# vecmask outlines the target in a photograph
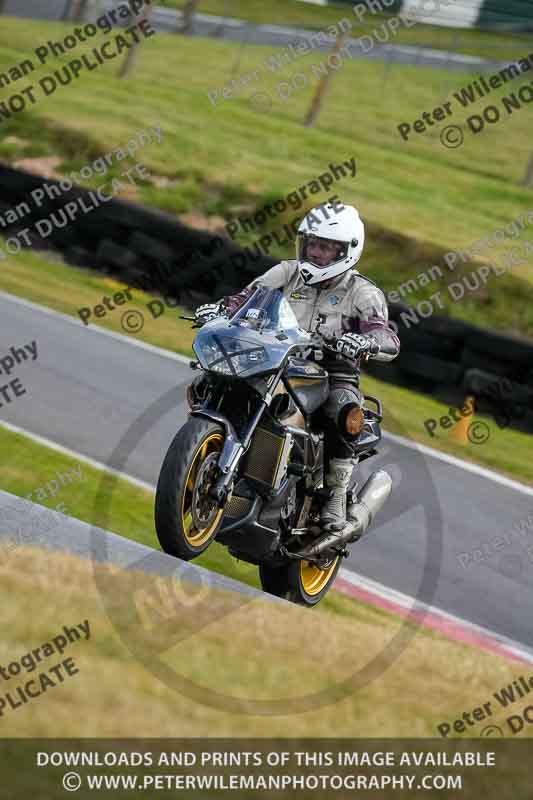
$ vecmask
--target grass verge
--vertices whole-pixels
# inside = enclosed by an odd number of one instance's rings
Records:
[[[520,79],[461,110],[452,94],[473,80],[471,74],[405,66],[388,70],[377,62],[345,60],[335,74],[316,125],[308,130],[302,123],[315,90],[324,54],[313,53],[272,73],[264,64],[274,48],[250,47],[243,50],[233,43],[158,34],[143,44],[132,81],[117,79],[118,62],[111,62],[77,79],[75,87],[62,87],[28,111],[1,122],[5,137],[0,149],[0,156],[13,163],[20,158],[59,155],[66,159],[62,169],[79,163],[92,150],[103,153],[128,141],[140,127],[160,122],[164,136],[163,144],[146,148],[140,155],[154,175],[167,180],[141,186],[141,201],[177,214],[191,211],[228,218],[236,214],[250,213],[321,175],[330,163],[356,157],[357,179],[341,178],[333,188],[345,201],[359,206],[363,218],[386,231],[395,231],[415,242],[427,243],[445,252],[466,247],[523,214],[531,204],[531,192],[521,185],[530,155],[528,107],[519,109],[475,136],[466,128],[464,146],[450,150],[441,145],[438,124],[404,142],[397,131],[400,122],[411,122],[451,98],[455,113],[445,121],[464,125],[465,117],[522,85]],[[0,47],[0,70],[4,71],[33,50],[36,41],[64,36],[64,25],[6,18],[4,43]],[[232,74],[249,74],[257,69],[259,78],[227,99],[211,104],[207,93],[226,84]],[[302,89],[291,93],[286,103],[280,93],[280,83],[300,72]],[[32,72],[32,82],[68,62],[66,55]],[[268,113],[261,112],[252,100],[257,91],[270,97]],[[530,258],[513,270],[521,278],[533,280]],[[498,258],[516,243],[507,239],[494,247],[489,258]],[[522,234],[521,243],[533,241],[532,224]],[[308,202],[323,201],[331,192],[319,192]],[[515,58],[525,57],[529,49],[517,47]],[[132,85],[136,88],[134,108],[130,103]],[[78,56],[96,42],[78,47]],[[357,103],[353,102],[354,85],[357,89]]]
[[[71,647],[79,674],[52,691],[2,718],[5,735],[39,737],[202,736],[361,737],[425,737],[438,735],[436,726],[485,700],[524,671],[522,666],[456,643],[421,628],[398,659],[388,664],[378,679],[358,691],[354,684],[339,696],[333,691],[384,649],[401,624],[398,618],[335,593],[314,612],[261,600],[246,602],[229,592],[210,590],[207,608],[184,602],[184,584],[179,591],[171,579],[106,568],[73,557],[24,546],[7,550],[1,546],[0,565],[4,597],[0,616],[4,633],[0,647],[0,663],[5,664],[46,641],[63,626],[89,619],[92,637]],[[26,438],[0,429],[0,442],[6,457],[0,469],[3,487],[15,494],[24,495],[46,485],[56,472],[75,469],[74,460],[35,444]],[[120,480],[109,518],[109,530],[153,545],[152,498],[146,493]],[[266,714],[229,712],[223,703],[215,707],[207,699],[209,689],[231,699],[289,702],[304,695],[331,690],[331,700],[319,709],[311,703],[306,713]],[[61,499],[70,515],[89,520],[102,474],[81,464],[81,479],[43,503],[53,507]],[[197,692],[176,691],[153,675],[161,663],[200,688]],[[243,572],[232,573],[227,560],[215,564],[207,554],[198,562],[251,582]],[[148,605],[142,599],[148,593],[161,599]],[[505,714],[499,713],[490,721],[502,724]],[[468,733],[480,736],[481,724]]]
[[[533,469],[531,465],[531,437],[513,430],[501,429],[489,419],[490,437],[485,444],[459,443],[452,440],[447,431],[436,431],[432,438],[424,428],[424,419],[439,418],[448,412],[448,408],[436,400],[400,387],[394,386],[364,375],[362,381],[363,392],[381,398],[385,412],[384,429],[437,449],[492,469],[529,484],[533,484]],[[6,291],[76,317],[78,308],[86,306],[93,307],[105,295],[109,296],[125,287],[88,270],[68,266],[59,261],[51,262],[33,254],[22,253],[6,262],[0,281],[0,287]],[[146,307],[153,298],[138,290],[133,290],[131,303],[123,308],[140,310],[145,320],[143,330],[134,337],[169,350],[187,355],[194,354],[191,347],[195,332],[190,327],[190,323],[177,319],[181,310],[167,308],[162,316],[154,319]],[[122,333],[121,320],[122,312],[116,311],[100,321],[102,327]]]

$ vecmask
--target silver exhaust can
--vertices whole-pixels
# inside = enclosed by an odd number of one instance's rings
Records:
[[[348,520],[356,526],[355,535],[358,537],[362,536],[368,529],[378,511],[382,508],[392,491],[392,477],[384,470],[376,470],[368,479],[358,494],[355,502],[348,507],[347,514]]]
[[[298,553],[301,557],[318,556],[326,549],[349,543],[359,539],[368,529],[376,514],[382,507],[392,492],[392,478],[385,470],[378,470],[370,476],[357,496],[356,501],[348,507],[346,527],[337,533],[326,533],[316,541],[308,545]]]

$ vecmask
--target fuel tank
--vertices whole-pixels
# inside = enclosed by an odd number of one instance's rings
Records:
[[[292,358],[289,363],[286,372],[287,381],[302,407],[304,413],[311,414],[326,401],[329,391],[329,381],[327,371],[315,363],[304,359]]]

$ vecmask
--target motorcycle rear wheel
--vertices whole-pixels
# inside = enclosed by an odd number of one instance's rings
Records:
[[[215,538],[224,513],[207,494],[211,477],[215,472],[215,465],[218,453],[222,450],[225,436],[224,429],[218,424],[200,417],[191,417],[175,436],[165,457],[158,480],[155,502],[155,525],[158,538],[162,548],[165,552],[187,561],[194,559],[206,550]]]
[[[266,592],[285,599],[291,602],[309,607],[316,606],[333,585],[342,562],[342,556],[337,556],[322,570],[310,561],[292,561],[280,567],[273,567],[267,564],[260,564],[259,573],[262,587]]]

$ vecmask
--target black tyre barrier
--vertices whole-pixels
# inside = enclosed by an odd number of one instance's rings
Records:
[[[127,272],[130,268],[134,268],[138,258],[136,253],[123,247],[108,239],[102,239],[99,243],[96,255],[96,263],[99,268],[104,268],[109,267],[113,269],[117,269],[121,272]]]
[[[475,400],[476,410],[482,413],[492,415],[500,427],[508,427],[512,425],[523,430],[533,431],[533,387],[478,369],[469,369],[464,373],[462,383],[463,391],[465,396],[474,396]]]
[[[38,208],[31,198],[31,192],[44,184],[41,177],[0,165],[0,199],[5,211],[26,201],[31,210],[10,227],[1,231],[7,238],[26,228],[31,228],[33,245],[37,249],[57,249],[66,257],[70,255],[74,257],[76,265],[99,269],[122,279],[139,271],[146,275],[146,288],[164,289],[178,298],[182,290],[195,290],[211,297],[220,283],[238,289],[276,263],[275,259],[262,255],[253,257],[225,236],[187,228],[171,215],[119,200],[114,199],[80,216],[61,229],[53,228],[45,240],[33,233],[35,223],[61,208],[67,203],[88,197],[90,192],[76,187],[54,199],[45,197]],[[59,186],[59,181],[47,180],[48,186]]]
[[[478,369],[505,378],[505,377],[513,379],[519,377],[522,372],[522,368],[512,361],[507,361],[499,360],[487,353],[472,350],[468,347],[464,347],[461,353],[460,361],[464,371],[471,369]]]
[[[470,369],[465,372],[463,378],[463,384],[465,391],[477,395],[487,397],[504,405],[522,405],[527,406],[533,404],[533,387],[526,384],[477,369]]]
[[[429,380],[436,384],[456,385],[461,375],[462,371],[460,365],[418,353],[407,352],[406,354],[400,355],[398,367],[403,371]]]
[[[400,336],[402,352],[416,352],[442,359],[453,361],[457,356],[457,348],[455,338],[444,336],[438,336],[428,332],[425,328],[421,330],[409,329],[403,330],[400,326],[398,335]]]
[[[455,346],[462,345],[466,340],[468,336],[480,331],[480,329],[473,325],[462,320],[439,315],[434,315],[423,321],[423,327],[427,332],[437,336],[444,336],[454,341]]]
[[[379,380],[406,388],[415,388],[412,380],[412,376],[402,370],[398,364],[398,359],[393,362],[388,364],[371,361],[362,366],[363,373],[367,373],[373,377]]]
[[[253,279],[276,263],[276,259],[241,248],[221,233],[210,233],[188,228],[171,215],[114,199],[81,216],[62,229],[53,229],[44,240],[34,230],[35,223],[70,202],[88,196],[88,191],[76,187],[53,200],[47,198],[38,209],[30,201],[31,192],[44,184],[41,177],[0,164],[0,214],[23,202],[28,202],[31,211],[10,227],[1,229],[5,239],[28,227],[33,248],[60,251],[67,263],[98,270],[134,287],[165,295],[188,307],[212,300],[241,289]],[[402,348],[399,358],[392,365],[371,363],[364,370],[377,378],[422,392],[435,393],[442,388],[456,393],[457,402],[462,402],[464,389],[460,380],[466,372],[477,369],[501,379],[507,378],[533,389],[533,342],[482,329],[460,320],[437,315],[406,325],[401,318],[411,310],[405,303],[389,303],[390,320],[397,325]],[[530,394],[526,402],[533,408],[533,399]],[[47,180],[47,185],[58,185],[59,181]]]
[[[511,361],[528,367],[532,367],[533,357],[533,351],[532,344],[526,340],[500,334],[493,331],[483,331],[477,330],[466,337],[465,346],[473,351],[481,352],[495,358],[500,361]]]

